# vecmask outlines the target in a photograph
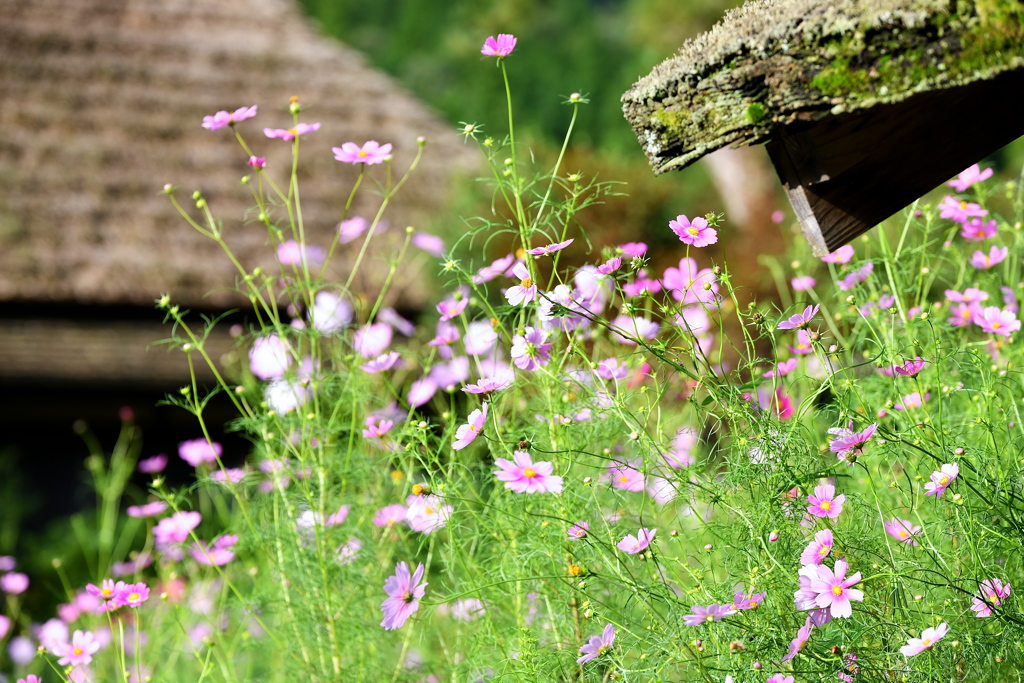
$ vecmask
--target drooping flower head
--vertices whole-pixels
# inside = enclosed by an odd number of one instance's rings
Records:
[[[904,656],[911,657],[932,648],[936,642],[940,640],[947,634],[949,629],[946,623],[942,622],[938,626],[924,629],[921,633],[920,638],[908,638],[908,644],[901,647],[900,651]]]
[[[609,622],[604,629],[602,635],[591,637],[588,643],[582,646],[579,651],[582,656],[577,659],[577,664],[584,664],[598,657],[612,647],[616,633],[613,625]]]
[[[669,222],[669,227],[679,238],[685,244],[696,247],[705,247],[718,241],[717,230],[709,226],[708,221],[702,217],[695,217],[691,222],[686,215],[679,215],[673,220]]]
[[[1011,593],[1011,585],[1008,583],[1004,585],[998,578],[983,580],[979,586],[979,592],[973,596],[973,602],[971,609],[977,613],[978,618],[991,616],[993,612],[992,607],[998,607],[1002,605],[1002,601],[1006,599]]]
[[[384,586],[384,591],[390,596],[382,602],[381,606],[384,618],[380,625],[387,630],[394,630],[400,628],[412,614],[419,609],[419,600],[424,597],[428,582],[420,583],[424,573],[424,566],[421,562],[411,576],[407,562],[397,562],[395,574],[387,579]]]
[[[940,498],[946,490],[958,476],[959,472],[959,465],[956,463],[949,463],[941,466],[939,471],[936,471],[931,474],[931,481],[925,484],[926,497],[932,495]]]
[[[504,58],[510,55],[514,49],[517,43],[516,37],[511,34],[499,34],[496,38],[490,35],[485,41],[481,49],[481,54],[490,57]]]
[[[796,637],[791,641],[788,653],[782,659],[782,664],[791,660],[806,646],[811,634],[812,627],[809,622],[798,630]]]
[[[544,461],[533,462],[528,452],[517,450],[514,454],[514,462],[500,457],[496,459],[495,463],[500,469],[494,472],[498,480],[505,482],[505,488],[518,493],[558,493],[562,491],[563,481],[562,477],[553,475],[553,463]]]
[[[488,408],[488,403],[484,402],[481,409],[475,410],[470,413],[467,419],[467,423],[458,428],[455,435],[456,438],[452,445],[453,450],[461,450],[473,442],[482,430],[486,423]]]
[[[332,147],[336,160],[345,163],[356,164],[363,163],[369,165],[373,165],[382,163],[391,157],[392,146],[389,142],[381,146],[376,140],[371,140],[360,146],[353,142],[346,142],[340,147]]]

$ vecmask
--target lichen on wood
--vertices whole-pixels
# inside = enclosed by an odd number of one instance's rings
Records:
[[[938,0],[756,0],[730,12],[710,31],[682,45],[677,55],[663,62],[623,95],[624,112],[657,173],[684,167],[705,155],[727,145],[748,145],[767,141],[778,127],[905,100],[916,93],[961,86],[1024,67],[1024,4],[1015,0],[942,1]]]

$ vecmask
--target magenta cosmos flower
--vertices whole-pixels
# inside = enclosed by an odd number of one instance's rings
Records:
[[[588,643],[581,647],[579,651],[582,656],[577,659],[577,664],[584,664],[596,658],[611,648],[616,635],[614,626],[609,623],[604,629],[602,635],[591,637]]]
[[[168,504],[163,501],[153,501],[141,506],[129,506],[127,509],[128,516],[138,518],[147,518],[157,516],[161,514],[168,509]]]
[[[925,484],[925,496],[934,495],[937,497],[941,497],[945,491],[958,476],[959,472],[959,467],[957,463],[949,463],[941,466],[939,471],[936,471],[931,474],[931,481]]]
[[[979,204],[962,201],[958,201],[952,196],[946,195],[938,207],[940,210],[940,218],[951,219],[960,223],[964,223],[969,219],[973,217],[982,217],[988,214],[988,210],[981,208]]]
[[[419,600],[423,598],[428,582],[420,583],[424,573],[424,566],[421,562],[411,577],[407,562],[399,562],[396,566],[396,574],[387,579],[384,586],[384,591],[390,596],[382,602],[381,606],[384,618],[380,625],[387,630],[392,630],[400,628],[412,614],[418,610]]]
[[[488,411],[488,402],[483,402],[482,409],[474,410],[469,414],[467,424],[461,425],[457,430],[455,436],[456,438],[452,445],[453,450],[462,450],[474,441],[485,425]]]
[[[528,269],[523,262],[517,262],[512,269],[512,275],[520,280],[520,284],[509,288],[505,292],[505,297],[511,306],[525,305],[536,298],[538,289],[531,277]]]
[[[988,168],[982,171],[977,163],[969,167],[959,174],[958,178],[951,181],[947,184],[958,192],[963,192],[976,183],[985,180],[993,175],[993,168]]]
[[[821,258],[822,262],[837,264],[845,264],[852,260],[854,253],[854,248],[848,244],[841,247],[835,251]]]
[[[62,666],[78,666],[87,665],[92,661],[92,657],[100,648],[100,644],[92,632],[76,630],[73,635],[70,643],[60,643],[54,649],[54,654],[59,657],[58,664]]]
[[[852,601],[863,601],[863,592],[852,587],[861,581],[861,573],[857,572],[847,578],[848,563],[844,558],[836,561],[834,571],[826,566],[803,566],[799,571],[801,588],[796,592],[795,597],[798,608],[815,607],[828,610],[832,618],[849,618],[852,614]]]
[[[682,242],[688,245],[696,247],[705,247],[718,241],[717,230],[709,226],[708,221],[702,217],[695,217],[691,222],[686,215],[678,215],[675,220],[669,221],[669,226]]]
[[[798,653],[804,649],[810,637],[812,629],[812,625],[808,621],[804,626],[799,629],[796,637],[791,641],[789,651],[782,659],[782,663],[792,660]]]
[[[129,607],[138,607],[149,598],[150,591],[148,587],[145,583],[127,584],[121,584],[119,581],[119,588],[116,595],[116,600]]]
[[[373,519],[373,524],[382,528],[388,528],[405,521],[407,511],[406,507],[400,504],[392,504],[378,510]]]
[[[23,593],[28,587],[30,583],[29,577],[25,574],[17,572],[11,572],[0,576],[0,590],[9,594],[14,595]]]
[[[823,518],[829,518],[834,519],[838,517],[842,510],[845,499],[845,495],[841,494],[835,496],[835,487],[831,485],[820,485],[814,488],[814,493],[808,495],[808,500],[810,504],[807,509],[809,514]]]
[[[874,435],[878,427],[877,423],[873,423],[860,432],[852,432],[852,420],[846,428],[841,427],[829,429],[829,433],[837,437],[830,442],[830,451],[835,452],[838,460],[846,461],[848,465],[852,466],[858,455],[862,453],[862,448]]]
[[[815,279],[810,276],[800,276],[792,278],[791,285],[794,291],[808,291],[814,288],[817,284]]]
[[[222,110],[211,116],[204,116],[202,126],[208,130],[214,131],[230,125],[233,126],[239,122],[256,116],[257,112],[257,104],[250,107],[242,107],[232,112]]]
[[[495,463],[500,469],[493,472],[499,480],[505,482],[505,488],[518,493],[561,493],[563,485],[563,478],[552,474],[554,465],[550,462],[542,461],[534,463],[526,451],[516,450],[514,454],[514,462],[503,458],[496,459]]]
[[[922,527],[914,525],[911,521],[897,518],[894,518],[884,523],[885,532],[894,538],[902,542],[915,546],[920,545],[914,538],[922,529]]]
[[[217,458],[222,455],[222,449],[221,445],[215,442],[209,442],[204,438],[184,441],[179,444],[179,456],[193,467],[197,467],[201,464],[206,463],[212,463],[216,462]]]
[[[811,321],[820,309],[820,305],[806,307],[803,313],[794,315],[779,323],[778,329],[804,329],[809,326]]]
[[[1019,331],[1021,327],[1021,323],[1011,311],[999,309],[995,306],[990,306],[973,313],[973,322],[982,328],[983,332],[1003,336],[1008,336],[1014,332]]]
[[[586,521],[579,521],[571,527],[567,532],[567,536],[571,539],[578,540],[587,537],[589,530],[589,523]]]
[[[908,644],[900,648],[900,652],[904,655],[908,657],[914,656],[932,648],[936,642],[943,638],[948,633],[949,627],[944,621],[935,627],[924,629],[921,633],[921,638],[908,638]]]
[[[766,683],[794,683],[794,676],[788,676],[781,673],[773,675],[766,680]]]
[[[828,529],[817,531],[814,539],[805,549],[801,555],[801,565],[808,566],[816,566],[821,565],[830,554],[834,544],[833,532]]]
[[[684,623],[689,626],[698,626],[705,623],[721,621],[724,617],[733,615],[737,612],[731,605],[717,604],[711,604],[706,607],[699,605],[693,605],[691,609],[693,613],[683,616]]]
[[[551,254],[559,251],[570,245],[574,240],[572,238],[564,241],[548,245],[527,250],[527,253],[538,256]]]
[[[964,223],[960,234],[965,240],[974,241],[981,241],[995,237],[998,233],[998,228],[996,220],[985,221],[981,218],[972,218],[968,222]]]
[[[164,545],[184,542],[188,537],[190,531],[198,526],[202,518],[200,512],[190,511],[182,511],[160,521],[153,529],[154,536],[158,545]]]
[[[272,139],[277,138],[283,139],[287,141],[293,141],[298,137],[316,131],[320,128],[320,123],[307,124],[303,123],[297,123],[294,127],[287,129],[277,129],[265,128],[264,131],[265,136]]]
[[[1008,256],[1008,247],[1004,247],[992,246],[987,254],[979,250],[973,253],[970,261],[971,265],[979,269],[989,269],[1002,262]]]
[[[510,355],[515,365],[522,370],[534,371],[550,362],[550,351],[553,345],[552,343],[546,343],[549,335],[546,331],[527,326],[523,335],[514,335],[513,340],[513,345],[510,351]]]
[[[138,466],[139,471],[145,473],[157,473],[162,471],[165,469],[168,462],[168,456],[165,454],[159,454],[150,458],[139,461]]]
[[[616,545],[619,549],[628,554],[637,554],[647,549],[655,537],[657,530],[655,529],[640,528],[636,536],[631,535],[627,535]]]
[[[992,606],[1001,606],[1003,600],[1011,594],[1011,585],[1008,583],[1004,585],[999,579],[994,578],[982,581],[979,587],[979,593],[973,596],[973,603],[971,609],[977,613],[977,617],[988,617],[992,615]]]
[[[351,164],[364,163],[368,165],[380,164],[390,158],[393,144],[388,143],[381,145],[376,141],[370,140],[361,147],[352,142],[346,142],[340,147],[332,147],[336,160]]]
[[[515,36],[511,34],[499,34],[496,38],[490,35],[485,41],[481,49],[481,54],[485,56],[503,58],[509,56],[512,52],[517,44],[517,40]]]

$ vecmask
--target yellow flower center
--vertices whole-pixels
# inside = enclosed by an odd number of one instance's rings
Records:
[[[923,647],[929,647],[932,643],[931,639],[922,639],[921,643]]]
[[[140,598],[140,594],[138,593],[133,592],[127,596],[128,601],[131,602],[138,601]]]
[[[969,202],[963,201],[960,203],[960,206],[961,210],[966,210]]]
[[[827,545],[823,545],[818,552],[819,557],[826,557],[829,553],[831,548]]]
[[[527,468],[523,470],[523,475],[528,478],[533,478],[537,476],[537,474],[535,470],[531,468]]]
[[[949,483],[950,479],[951,478],[947,476],[943,476],[939,481],[938,484],[941,486],[945,486]]]
[[[836,585],[832,587],[831,592],[836,596],[841,596],[843,593],[843,587],[840,585]]]
[[[898,536],[901,538],[907,538],[909,535],[907,531],[905,530],[902,530],[898,531]]]
[[[531,288],[533,286],[533,282],[531,278],[528,278],[521,280],[520,286],[525,289]]]
[[[434,513],[434,510],[431,508],[430,507],[426,507],[425,509],[425,513],[429,515]]]
[[[832,505],[833,504],[829,501],[822,501],[820,504],[821,509],[827,511],[831,509]]]
[[[697,227],[690,226],[686,231],[686,232],[692,236],[695,236],[699,234],[699,231]]]
[[[73,654],[76,655],[81,655],[83,654],[83,650],[81,648],[75,647],[73,650]]]
[[[620,482],[624,483],[628,483],[629,481],[629,477],[625,475],[620,475],[619,480]]]
[[[368,152],[365,151],[365,150],[361,150],[358,152],[358,156],[360,157],[364,157],[368,156]]]
[[[707,614],[705,617],[705,621],[709,622],[713,622],[715,620],[713,614]]]
[[[1001,323],[997,321],[996,322],[992,322],[990,326],[993,330],[997,330],[1001,328]]]
[[[110,588],[104,588],[100,590],[103,597],[108,597],[112,596],[113,592]]]
[[[292,136],[297,136],[298,134],[296,128],[289,128],[288,131]]]
[[[994,594],[992,594],[988,596],[989,603],[990,602],[996,605],[999,605],[999,599],[998,595]]]
[[[750,600],[749,603],[749,608],[755,608],[758,606],[758,602],[755,600]]]

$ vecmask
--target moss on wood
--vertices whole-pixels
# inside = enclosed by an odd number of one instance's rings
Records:
[[[778,126],[904,100],[916,93],[964,85],[1024,67],[1024,4],[1015,0],[985,0],[949,2],[942,0],[758,0],[728,14],[713,30],[683,45],[678,54],[657,67],[623,96],[624,110],[657,173],[684,166],[725,145],[764,143]]]

